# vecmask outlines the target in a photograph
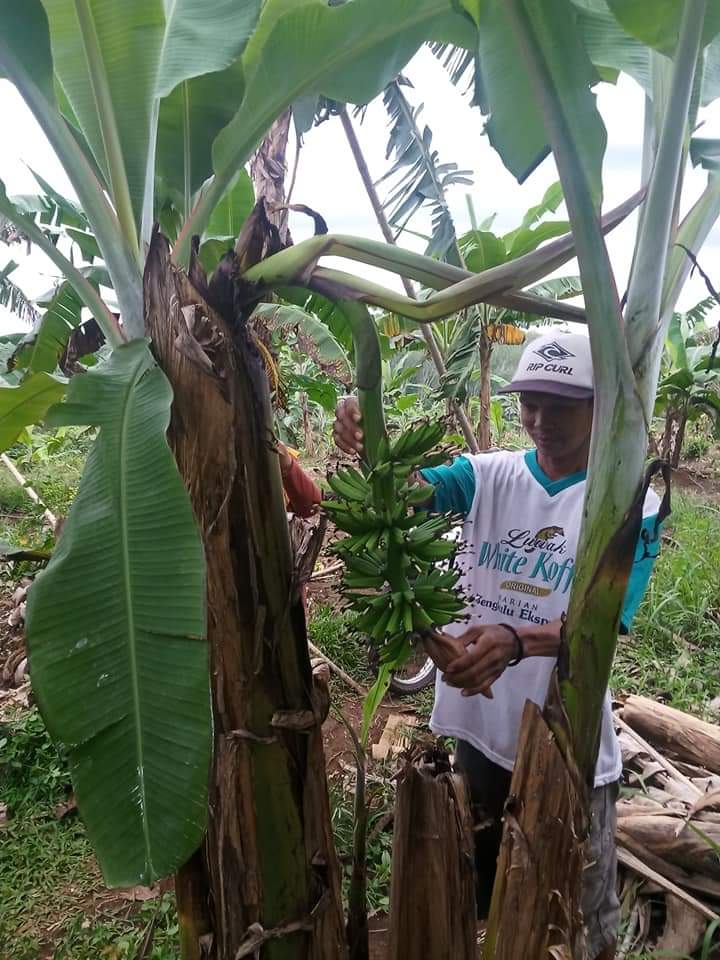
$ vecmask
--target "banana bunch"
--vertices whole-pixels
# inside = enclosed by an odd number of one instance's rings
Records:
[[[380,662],[398,666],[407,657],[416,635],[461,619],[467,603],[457,589],[458,574],[452,563],[459,544],[444,537],[460,519],[450,514],[432,515],[422,507],[432,497],[432,487],[415,481],[414,471],[446,462],[446,451],[432,452],[443,438],[444,424],[423,422],[405,431],[393,442],[385,441],[374,469],[345,467],[328,476],[328,484],[336,498],[322,505],[337,527],[348,535],[332,547],[345,561],[343,592],[347,603],[357,614],[353,627],[381,649]]]

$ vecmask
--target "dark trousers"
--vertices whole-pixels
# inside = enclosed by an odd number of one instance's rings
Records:
[[[616,803],[619,791],[618,782],[594,788],[591,803],[591,829],[582,884],[582,906],[586,931],[588,955],[596,960],[613,957],[620,918],[620,906],[616,891],[617,867],[615,843],[616,817]],[[476,889],[478,916],[483,919],[488,916],[502,835],[502,817],[511,782],[512,773],[495,764],[467,742],[459,740],[456,751],[456,767],[463,772],[468,780],[476,827]]]
[[[488,915],[496,872],[497,861],[502,835],[502,817],[510,786],[512,774],[491,761],[482,753],[465,741],[458,740],[455,755],[455,765],[466,777],[469,785],[475,823],[476,894],[479,919],[484,919]]]

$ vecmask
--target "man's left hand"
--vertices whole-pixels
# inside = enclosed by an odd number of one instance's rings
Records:
[[[517,654],[517,643],[511,631],[501,625],[478,625],[470,628],[457,638],[466,648],[465,653],[453,660],[447,667],[444,673],[444,681],[452,687],[461,688],[463,696],[473,696],[479,694],[492,698],[491,686],[497,680]]]

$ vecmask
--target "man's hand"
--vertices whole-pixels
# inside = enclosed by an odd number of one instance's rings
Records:
[[[459,638],[440,632],[424,632],[422,636],[423,644],[426,652],[440,671],[444,673],[451,662],[455,661],[465,653],[465,646]]]
[[[336,417],[333,428],[333,435],[336,445],[343,451],[352,455],[357,454],[362,457],[364,453],[363,441],[364,437],[361,427],[362,420],[358,400],[354,397],[348,397],[339,401],[336,407]]]
[[[492,700],[491,686],[504,671],[509,663],[517,654],[517,642],[509,629],[499,625],[479,625],[470,628],[454,640],[464,648],[462,653],[450,662],[444,671],[444,681],[450,686],[462,689],[462,695],[467,697],[482,694]]]

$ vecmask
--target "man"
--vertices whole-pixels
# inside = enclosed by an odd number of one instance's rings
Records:
[[[522,425],[536,446],[527,452],[499,452],[458,457],[451,465],[422,471],[422,479],[434,486],[430,507],[438,511],[453,510],[465,516],[463,538],[469,547],[458,558],[465,594],[473,598],[470,623],[449,627],[427,648],[440,669],[430,726],[436,734],[457,738],[456,763],[467,775],[479,819],[492,825],[477,831],[478,909],[482,916],[487,913],[494,877],[494,867],[501,837],[501,818],[510,783],[522,713],[527,698],[542,706],[560,645],[561,618],[567,609],[582,515],[593,412],[592,363],[588,338],[584,335],[551,333],[528,342],[513,379],[502,391],[519,394]],[[583,902],[589,958],[607,960],[614,957],[619,914],[616,890],[615,805],[622,768],[620,751],[612,726],[610,700],[606,694],[592,805],[592,827],[588,865],[584,873]],[[627,632],[650,576],[653,560],[640,540],[622,614],[622,629]],[[334,432],[337,445],[348,453],[362,451],[362,434],[358,403],[352,397],[339,406]],[[658,497],[650,490],[645,501],[643,525],[655,541]]]

